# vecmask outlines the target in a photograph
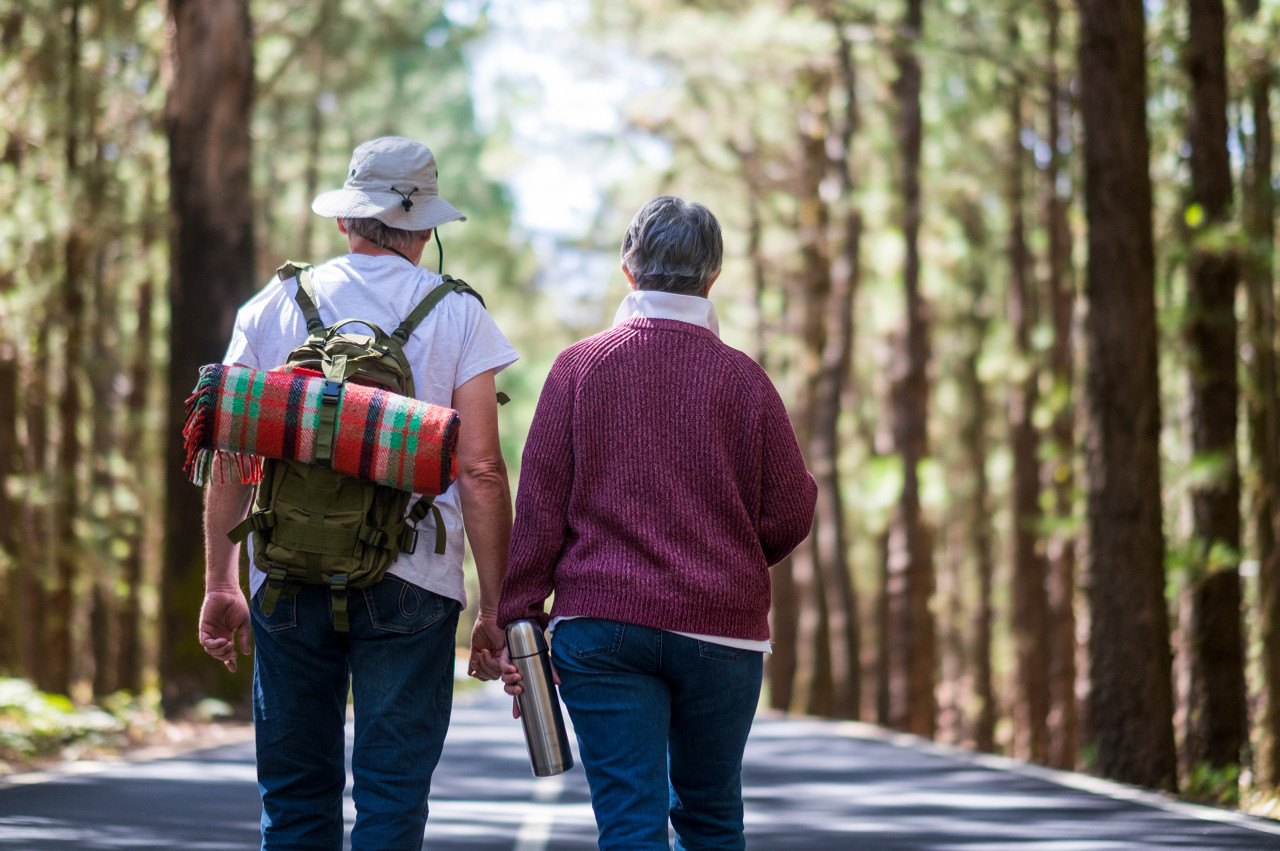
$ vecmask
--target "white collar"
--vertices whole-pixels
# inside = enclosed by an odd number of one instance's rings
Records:
[[[690,323],[707,329],[719,336],[719,324],[713,303],[708,298],[651,290],[633,290],[624,298],[615,315],[613,323],[616,326],[634,317],[677,320]]]

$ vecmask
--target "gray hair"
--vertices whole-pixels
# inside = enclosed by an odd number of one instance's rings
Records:
[[[621,261],[631,273],[638,290],[658,290],[680,294],[703,295],[721,267],[723,248],[720,226],[714,215],[703,205],[672,196],[661,196],[650,201],[637,212],[626,232],[621,249]]]
[[[412,250],[415,242],[423,236],[431,234],[431,229],[419,231],[405,230],[394,228],[375,218],[343,218],[341,219],[349,235],[360,237],[380,247],[405,252]]]

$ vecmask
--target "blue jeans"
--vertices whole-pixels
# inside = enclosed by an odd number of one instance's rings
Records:
[[[253,702],[259,783],[262,802],[262,851],[309,849],[340,851],[343,839],[344,727],[349,693],[354,705],[353,794],[357,817],[351,836],[351,851],[421,851],[431,777],[441,753],[452,703],[455,634],[460,604],[389,576],[369,588],[348,592],[349,633],[333,630],[328,587],[305,584],[295,596],[281,596],[270,618],[260,612],[261,589],[251,605],[255,641]]]
[[[675,850],[744,849],[741,762],[760,694],[763,654],[700,641],[661,630],[599,619],[579,618],[560,623],[552,639],[553,655],[562,683],[560,694],[573,721],[599,832],[599,849],[668,850],[668,816],[676,834]]]

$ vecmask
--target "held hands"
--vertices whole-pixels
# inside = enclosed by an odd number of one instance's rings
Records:
[[[237,669],[237,639],[239,643],[240,652],[247,655],[251,652],[249,640],[250,617],[247,603],[243,593],[237,588],[233,590],[211,590],[206,592],[200,615],[199,640],[206,653],[224,663],[228,670],[234,673]]]
[[[506,653],[506,633],[497,624],[496,615],[481,612],[477,617],[472,631],[470,656],[467,675],[482,681],[490,681],[498,679],[502,672],[499,661],[500,656]]]

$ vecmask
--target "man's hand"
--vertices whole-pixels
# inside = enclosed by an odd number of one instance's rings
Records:
[[[502,673],[500,657],[506,646],[506,634],[497,624],[496,615],[480,613],[477,617],[472,631],[471,646],[468,674],[476,679],[487,681],[498,679]]]
[[[236,642],[239,641],[240,652],[247,655],[251,652],[249,639],[250,621],[249,608],[243,593],[238,589],[226,591],[207,591],[200,615],[199,637],[204,650],[210,655],[224,663],[229,671],[235,672],[237,668]]]

